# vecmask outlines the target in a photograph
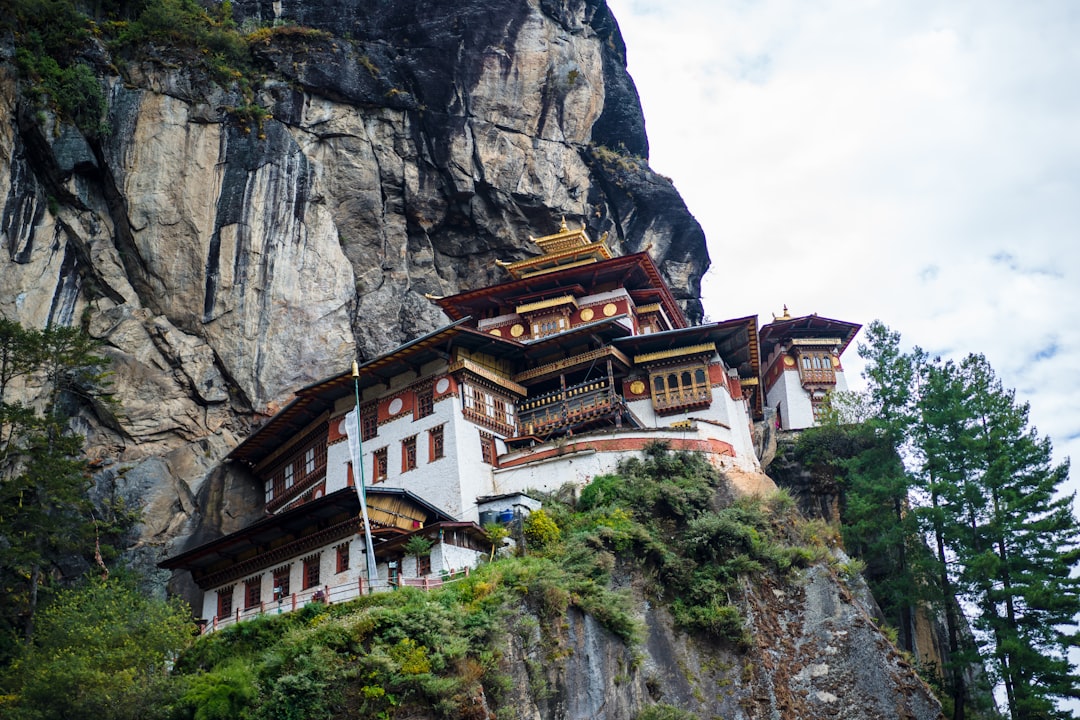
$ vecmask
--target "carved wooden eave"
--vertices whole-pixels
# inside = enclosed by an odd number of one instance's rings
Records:
[[[527,389],[513,380],[466,358],[460,358],[450,365],[448,371],[452,373],[464,372],[523,397],[527,395]]]
[[[577,299],[572,295],[561,295],[561,296],[524,304],[517,306],[515,312],[520,315],[525,315],[543,310],[567,306],[577,308]]]
[[[158,567],[174,570],[189,570],[197,583],[204,590],[257,573],[281,562],[362,532],[359,516],[360,502],[355,489],[350,487],[270,516],[226,536],[204,544],[161,562]],[[367,487],[367,499],[372,521],[372,538],[377,543],[432,523],[456,519],[414,494],[399,488]]]
[[[522,383],[546,379],[585,365],[591,365],[597,361],[609,358],[616,361],[625,369],[631,367],[632,363],[627,356],[614,347],[607,346],[533,368],[516,374],[513,379]]]
[[[709,357],[716,353],[716,344],[711,342],[701,344],[636,355],[632,358],[635,365],[647,365],[677,358],[704,356]]]

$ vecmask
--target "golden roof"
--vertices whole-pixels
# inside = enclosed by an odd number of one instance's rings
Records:
[[[558,233],[537,238],[529,239],[542,249],[543,255],[514,262],[497,261],[498,265],[507,269],[515,279],[519,279],[569,267],[578,266],[613,258],[605,244],[606,234],[597,242],[591,242],[583,227],[573,230],[569,229],[564,218]]]

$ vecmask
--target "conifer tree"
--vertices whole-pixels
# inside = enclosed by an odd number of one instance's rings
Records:
[[[77,396],[100,395],[105,360],[97,352],[97,343],[78,328],[52,327],[39,331],[22,328],[8,320],[0,320],[0,593],[5,598],[0,606],[0,663],[10,657],[18,638],[30,639],[41,591],[61,565],[73,557],[91,557],[95,549],[95,520],[87,495],[89,477],[82,451],[82,438],[70,431],[69,421],[77,408]],[[37,404],[24,403],[15,399],[18,384],[24,384],[23,397],[36,396]]]
[[[1053,465],[1051,444],[1030,426],[1028,405],[1016,402],[1013,390],[1004,390],[985,357],[972,354],[961,363],[960,370],[966,389],[963,405],[967,412],[963,478],[960,489],[965,531],[957,534],[954,551],[963,564],[959,577],[965,591],[981,610],[976,624],[983,633],[987,654],[1005,691],[1012,719],[1066,717],[1055,709],[1055,698],[1080,697],[1079,679],[1070,666],[1066,651],[1077,643],[1071,633],[1080,613],[1080,579],[1071,576],[1080,561],[1080,526],[1072,511],[1075,495],[1061,495],[1061,487],[1068,477],[1068,463]]]

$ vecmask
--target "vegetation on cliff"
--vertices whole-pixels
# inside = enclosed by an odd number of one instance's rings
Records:
[[[243,101],[229,110],[239,122],[259,124],[269,113],[254,102],[252,80],[259,78],[258,63],[252,50],[275,36],[297,36],[308,40],[328,35],[319,31],[283,24],[270,27],[236,27],[230,1],[203,6],[194,0],[114,0],[89,6],[69,0],[13,0],[11,12],[0,19],[0,31],[10,31],[16,43],[16,62],[26,82],[24,90],[33,101],[53,109],[63,120],[70,121],[89,136],[110,131],[103,123],[107,103],[98,76],[107,73],[125,75],[128,62],[148,61],[166,64],[181,59],[191,71],[200,70],[222,87],[236,87]]]
[[[802,433],[794,452],[800,463],[827,467],[843,486],[842,522],[846,548],[866,561],[872,590],[907,650],[914,650],[914,615],[917,607],[930,608],[946,622],[947,661],[939,679],[947,712],[954,718],[985,716],[992,711],[976,702],[981,692],[970,669],[978,662],[987,666],[991,681],[1003,689],[1011,718],[1069,717],[1055,708],[1054,699],[1080,696],[1079,678],[1069,663],[1068,650],[1076,646],[1075,623],[1080,611],[1080,580],[1074,574],[1080,563],[1080,525],[1073,513],[1074,495],[1061,492],[1068,475],[1068,463],[1053,464],[1051,443],[1030,425],[1027,405],[1016,401],[1014,391],[1004,389],[983,355],[970,355],[959,363],[928,357],[923,351],[901,352],[899,335],[874,322],[859,352],[867,359],[868,394],[840,399],[832,423]]]
[[[471,574],[432,592],[404,589],[333,606],[316,603],[297,612],[245,621],[193,642],[174,631],[180,608],[148,600],[123,623],[113,623],[114,608],[132,603],[129,584],[95,581],[61,596],[35,638],[5,677],[7,710],[20,719],[76,716],[129,717],[127,708],[138,707],[142,718],[222,718],[405,717],[421,708],[430,717],[463,718],[509,717],[508,632],[536,645],[539,655],[555,662],[565,653],[565,616],[573,608],[587,614],[632,650],[641,641],[641,627],[627,587],[636,583],[647,596],[670,607],[678,625],[738,652],[748,644],[738,604],[741,580],[769,574],[782,579],[788,571],[828,557],[821,524],[801,522],[788,496],[738,500],[726,506],[717,499],[722,479],[702,457],[654,445],[643,460],[627,459],[617,475],[602,476],[585,488],[580,499],[551,497],[525,537],[531,550],[487,563]],[[75,672],[79,678],[100,678],[40,704],[39,695],[52,674]],[[107,678],[120,666],[144,668],[142,675],[128,679],[123,707],[108,700],[120,690]],[[526,662],[532,695],[550,693],[543,664]],[[171,675],[164,672],[161,657],[178,657]],[[132,656],[132,643],[119,641],[126,633],[147,655]],[[659,716],[676,712],[660,706]]]

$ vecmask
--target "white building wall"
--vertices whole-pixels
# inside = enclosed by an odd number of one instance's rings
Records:
[[[813,408],[809,397],[802,386],[798,370],[785,370],[776,381],[766,394],[766,401],[769,407],[774,408],[779,407],[781,422],[781,429],[785,430],[806,428],[814,425]]]
[[[456,397],[447,397],[435,402],[432,414],[414,421],[411,412],[379,426],[377,435],[363,443],[365,474],[369,487],[374,477],[374,453],[381,448],[387,448],[387,480],[377,484],[387,487],[402,488],[410,491],[456,518],[461,518],[466,510],[459,484],[463,469],[459,457],[457,434],[457,422],[461,418],[455,418]],[[439,425],[443,426],[444,457],[429,462],[429,431]],[[417,468],[402,473],[403,439],[416,435]]]
[[[699,422],[695,437],[699,439],[716,439],[730,444],[736,453],[735,462],[740,468],[749,471],[760,471],[753,443],[751,422],[746,399],[733,399],[724,386],[713,386],[712,391],[713,400],[709,408],[697,408],[684,413],[657,415],[652,406],[652,400],[648,398],[629,401],[627,406],[647,427],[668,428],[674,423],[696,419],[706,420],[711,422]]]

